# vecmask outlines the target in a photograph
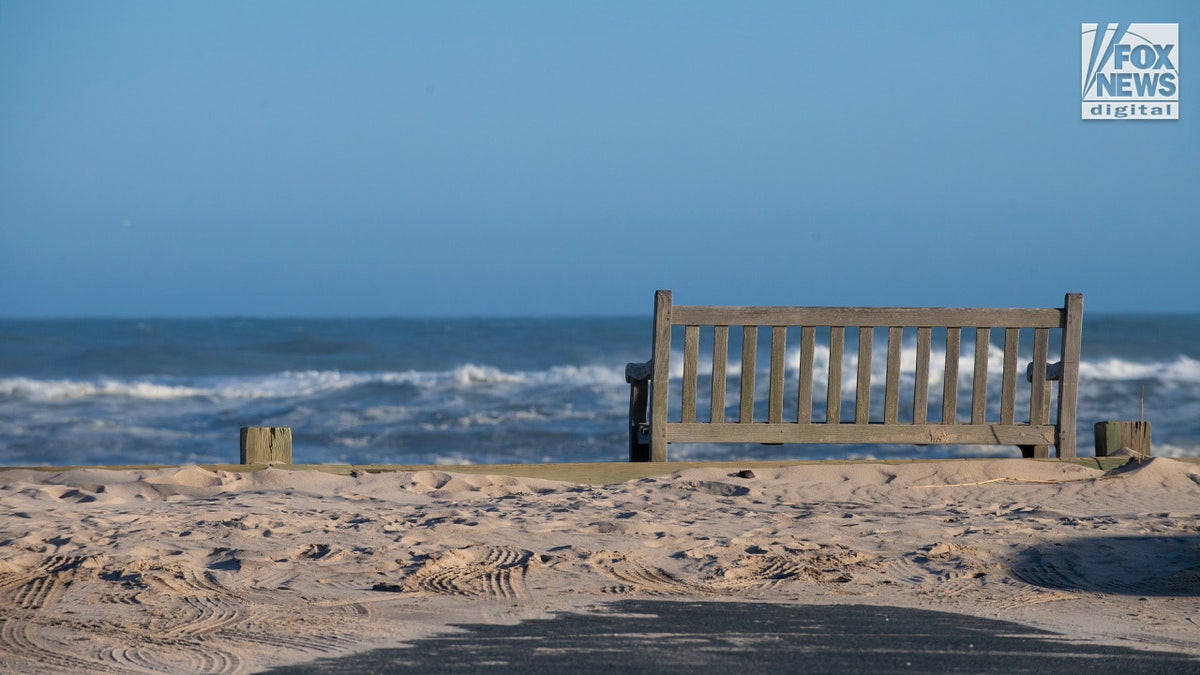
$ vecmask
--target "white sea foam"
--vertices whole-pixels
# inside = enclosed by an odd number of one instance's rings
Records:
[[[22,399],[39,402],[64,401],[101,397],[119,397],[148,400],[179,399],[193,397],[236,400],[247,399],[311,397],[366,385],[414,386],[419,389],[465,389],[499,385],[520,385],[607,386],[623,382],[623,368],[598,366],[557,366],[538,371],[507,371],[488,365],[466,364],[449,370],[363,373],[331,370],[315,371],[288,371],[266,375],[196,378],[176,383],[167,378],[154,380],[138,378],[125,379],[103,378],[92,380],[62,379],[38,379],[18,377],[0,379],[0,397]]]
[[[1109,380],[1156,380],[1164,382],[1185,383],[1200,383],[1200,361],[1181,354],[1172,361],[1139,362],[1113,358],[1096,361],[1082,361],[1080,365],[1080,379]]]
[[[86,381],[62,379],[40,380],[22,377],[0,379],[0,397],[23,398],[39,402],[60,401],[105,396],[120,396],[153,400],[162,399],[176,399],[205,395],[205,390],[189,386],[166,385],[143,380],[102,379],[93,381]]]

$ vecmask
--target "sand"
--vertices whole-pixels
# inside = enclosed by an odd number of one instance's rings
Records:
[[[245,672],[399,644],[450,630],[455,623],[511,623],[633,598],[702,599],[814,604],[855,603],[938,610],[1018,622],[1063,634],[1065,639],[1200,655],[1200,466],[1158,457],[1107,473],[1074,464],[1013,459],[883,464],[848,464],[700,468],[608,485],[584,485],[527,478],[432,471],[340,475],[273,468],[251,472],[210,471],[196,466],[150,470],[0,471],[0,670],[7,672]]]

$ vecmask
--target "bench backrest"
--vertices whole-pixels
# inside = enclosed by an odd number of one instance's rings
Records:
[[[655,298],[653,353],[649,410],[650,460],[665,461],[667,442],[858,443],[908,443],[1009,444],[1027,446],[1057,445],[1059,457],[1074,457],[1078,376],[1082,321],[1082,294],[1067,294],[1063,308],[1035,309],[683,306],[673,305],[671,291],[657,291]],[[974,331],[975,355],[972,375],[970,422],[958,419],[959,350],[963,331]],[[847,328],[857,333],[857,371],[853,421],[842,419],[842,372]],[[930,359],[935,331],[946,340],[940,420],[928,421]],[[876,328],[886,330],[887,344],[882,415],[871,420],[872,359]],[[760,328],[770,329],[769,381],[765,419],[755,419],[755,379]],[[740,380],[736,421],[726,420],[726,376],[730,330],[741,336]],[[813,386],[818,328],[829,347],[824,422],[813,420]],[[906,331],[917,338],[911,417],[900,414],[902,342]],[[682,332],[682,391],[673,399],[670,392],[672,333]],[[712,375],[708,383],[699,382],[701,327],[712,344]],[[800,334],[798,377],[786,378],[788,329]],[[1003,364],[998,373],[988,373],[992,331],[1004,331]],[[1032,364],[1017,363],[1021,331],[1032,332]],[[999,410],[987,409],[988,376],[1000,376]],[[1028,382],[1029,416],[1017,416],[1018,388]],[[697,390],[706,386],[710,398],[706,420],[697,412]],[[1049,363],[1051,331],[1057,331],[1062,365]],[[1059,382],[1056,423],[1050,424],[1051,378]],[[785,411],[785,391],[794,392],[795,409]],[[677,399],[678,421],[668,419],[668,405]]]

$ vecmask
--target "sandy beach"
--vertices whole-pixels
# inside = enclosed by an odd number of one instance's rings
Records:
[[[249,472],[208,470],[197,466],[162,469],[9,470],[0,472],[0,670],[7,672],[248,672],[412,642],[469,623],[509,624],[639,598],[782,603],[794,605],[864,604],[944,611],[1015,622],[1061,634],[1064,640],[1200,655],[1200,464],[1157,457],[1108,472],[1071,463],[1012,459],[692,468],[657,477],[589,485],[532,478],[443,471],[357,472],[351,475],[272,468]]]

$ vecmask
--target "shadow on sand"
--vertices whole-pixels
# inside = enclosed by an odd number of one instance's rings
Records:
[[[796,672],[819,673],[959,672],[982,673],[1042,672],[1094,674],[1098,666],[1110,673],[1200,673],[1200,660],[1173,653],[1144,651],[1066,640],[1054,634],[1018,624],[947,613],[864,605],[790,605],[761,603],[628,600],[597,607],[594,613],[565,613],[551,619],[526,621],[516,625],[464,625],[461,631],[414,642],[410,647],[380,650],[277,669],[273,673],[370,673],[447,672],[531,673]]]
[[[1074,539],[1044,544],[1027,550],[1019,556],[1012,569],[1013,575],[1027,583],[1053,589],[1142,596],[1200,597],[1200,536],[1129,536],[1111,537],[1101,536]]]

